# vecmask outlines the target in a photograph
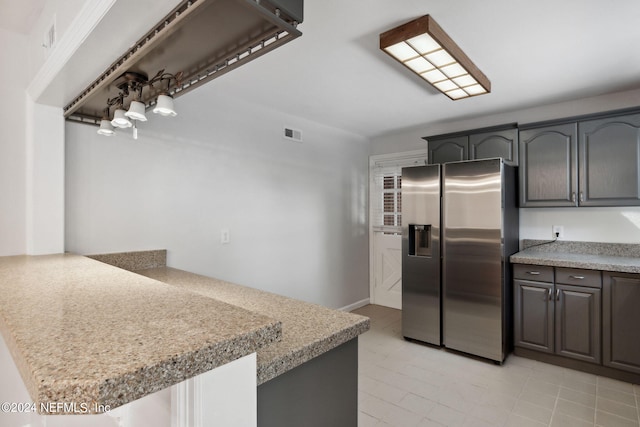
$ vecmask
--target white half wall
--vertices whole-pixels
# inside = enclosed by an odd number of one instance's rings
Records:
[[[95,127],[70,123],[66,127],[66,250],[83,254],[166,248],[170,266],[336,308],[369,298],[367,194],[369,145],[365,138],[235,99],[232,93],[225,93],[222,78],[176,100],[179,115],[174,118],[159,117],[149,112],[149,121],[140,126],[138,140],[132,139],[130,129],[108,138],[97,135]],[[303,142],[297,143],[282,138],[284,125],[303,131]],[[231,242],[222,245],[220,233],[227,229]]]
[[[372,155],[424,149],[427,143],[421,137],[516,122],[522,124],[639,106],[640,90],[636,90],[589,98],[568,102],[457,121],[437,123],[430,126],[424,126],[377,137],[372,140]],[[585,207],[581,208],[520,208],[520,239],[552,239],[552,225],[560,225],[564,227],[563,240],[623,243],[640,243],[640,207],[600,208]]]

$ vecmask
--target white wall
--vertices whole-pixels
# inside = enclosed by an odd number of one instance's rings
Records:
[[[552,239],[552,225],[559,225],[564,227],[564,233],[560,238],[561,240],[629,243],[640,244],[640,207],[611,208],[607,207],[587,207],[585,208],[526,208],[520,209],[520,238],[547,239]]]
[[[522,110],[464,120],[455,121],[420,127],[378,137],[372,140],[372,154],[381,154],[406,151],[426,148],[426,143],[421,137],[515,122],[527,123],[638,106],[640,98],[640,90],[636,90]],[[564,225],[563,240],[632,243],[640,243],[640,207],[628,207],[624,208],[520,208],[520,239],[548,239],[552,237],[552,225]]]
[[[361,137],[234,99],[233,94],[224,94],[224,77],[176,100],[179,116],[174,118],[161,118],[149,113],[150,120],[141,127],[139,140],[133,140],[127,131],[110,138],[98,136],[94,127],[68,123],[66,127],[66,250],[84,254],[162,248],[168,249],[168,264],[172,266],[336,308],[368,298],[368,250],[367,211],[368,141]],[[304,142],[296,143],[281,138],[283,124],[302,130]],[[219,238],[222,229],[230,230],[230,244],[222,245]]]
[[[26,195],[26,253],[33,255],[60,253],[64,251],[64,121],[62,108],[46,106],[34,103],[27,95],[26,104]]]
[[[25,134],[25,102],[24,93],[27,84],[23,69],[24,64],[20,60],[27,44],[25,36],[0,29],[0,81],[5,82],[2,91],[2,102],[0,102],[0,256],[20,254],[25,252],[26,248],[25,235],[25,210],[26,172],[25,167],[26,157]]]

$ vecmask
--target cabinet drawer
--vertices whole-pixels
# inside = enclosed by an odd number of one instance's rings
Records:
[[[595,288],[602,288],[602,276],[600,271],[594,270],[564,268],[558,267],[556,270],[556,283],[574,285]]]
[[[514,278],[516,279],[536,281],[545,282],[554,282],[554,274],[553,267],[549,266],[543,266],[523,264],[514,264]]]

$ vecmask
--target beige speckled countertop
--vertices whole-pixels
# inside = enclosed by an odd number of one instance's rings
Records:
[[[0,257],[0,330],[34,403],[69,402],[106,405],[113,408],[175,384],[251,353],[279,339],[282,331],[280,321],[269,316],[197,294],[81,256],[60,253],[61,255]]]
[[[509,257],[512,263],[588,269],[617,272],[640,273],[640,245],[591,242],[583,242],[559,241],[552,243],[534,246],[538,241],[525,240],[523,245],[527,248]]]
[[[317,305],[292,299],[263,291],[167,267],[159,267],[136,272],[157,280],[258,313],[272,317],[282,322],[282,339],[258,350],[257,354],[258,374],[259,385],[298,366],[303,363],[344,343],[367,331],[371,325],[367,317],[330,309]]]

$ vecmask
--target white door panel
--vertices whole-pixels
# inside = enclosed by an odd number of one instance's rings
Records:
[[[375,267],[375,275],[374,279],[375,283],[373,299],[373,303],[394,308],[401,309],[402,290],[401,277],[401,235],[397,235],[385,234],[377,231],[374,235],[375,256],[377,261]]]

